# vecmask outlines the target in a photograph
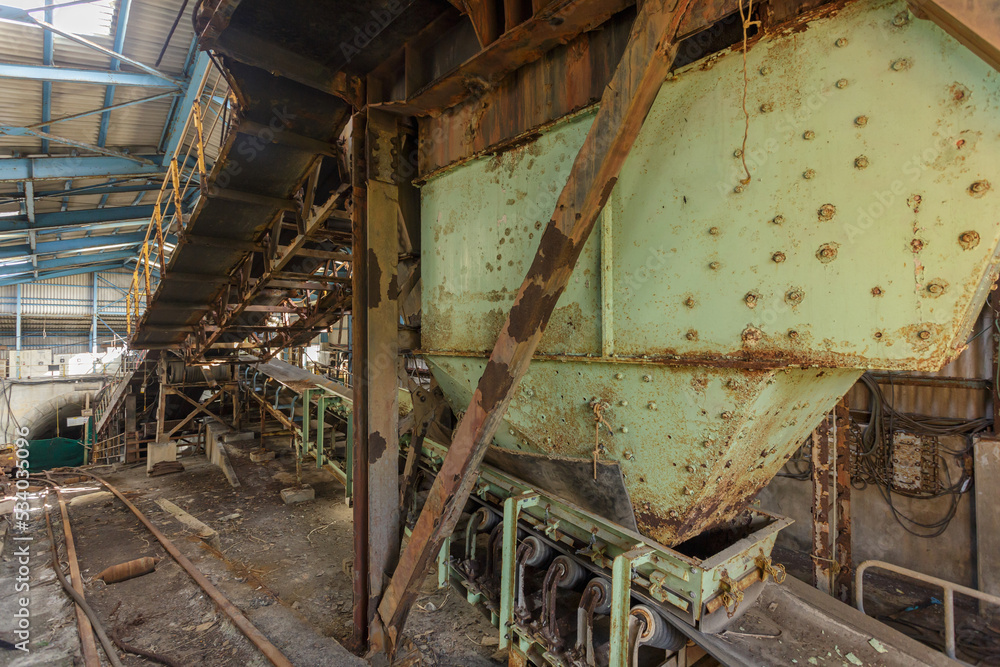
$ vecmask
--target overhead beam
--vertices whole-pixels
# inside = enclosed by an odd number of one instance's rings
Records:
[[[133,245],[142,243],[145,237],[145,233],[134,233],[132,234],[121,234],[105,235],[58,241],[39,242],[35,244],[34,254],[38,255],[59,253],[92,248],[119,245]],[[30,245],[0,246],[0,259],[6,259],[30,255],[32,251]]]
[[[36,200],[51,197],[57,198],[75,195],[113,195],[125,193],[151,191],[160,189],[161,183],[142,183],[140,184],[108,185],[92,186],[68,189],[35,191],[34,195]],[[5,193],[0,195],[0,201],[5,200],[17,201],[24,198],[24,193]]]
[[[90,264],[113,262],[117,260],[119,267],[121,261],[133,257],[135,253],[131,251],[118,251],[120,252],[98,253],[86,254],[73,257],[37,261],[37,271],[65,268]],[[32,273],[33,269],[30,263],[26,264],[0,267],[0,279],[11,278]]]
[[[126,101],[115,104],[108,104],[103,107],[60,117],[55,119],[47,118],[41,122],[26,126],[26,129],[39,129],[46,131],[48,126],[59,123],[82,118],[98,114],[104,114],[108,112],[161,99],[175,97],[179,95],[178,91],[172,90],[137,99]]]
[[[118,5],[117,18],[114,36],[114,52],[119,53],[123,52],[126,32],[131,5],[131,0],[120,0]],[[101,116],[98,135],[97,145],[103,148],[106,144],[110,123],[110,112],[105,111]],[[113,104],[116,89],[115,85],[108,85],[105,90],[103,106],[108,107]],[[111,59],[111,71],[121,71],[121,60],[116,57]]]
[[[579,257],[673,61],[677,50],[675,35],[690,0],[645,0],[639,9],[628,42],[610,83],[604,90],[597,115],[577,155],[531,265],[495,345],[483,375],[430,490],[411,537],[379,605],[379,613],[393,647],[397,646],[410,609],[417,596],[423,579],[445,538],[453,532],[475,481],[475,473],[530,362],[561,293],[565,290]],[[500,617],[500,633],[503,637],[511,619]]]
[[[0,77],[4,78],[41,81],[46,82],[62,82],[141,87],[174,88],[174,83],[169,79],[146,73],[39,65],[32,65],[3,62],[0,66]]]
[[[78,140],[63,137],[27,127],[19,127],[0,125],[0,135],[28,137],[36,137],[51,142],[70,146],[103,155],[137,162],[142,164],[153,165],[152,161],[140,156],[135,156],[101,146]]]
[[[0,218],[0,232],[11,231],[25,231],[32,229],[62,227],[99,222],[103,222],[150,219],[154,209],[154,205],[142,205],[138,206],[114,207],[100,209],[89,209],[73,211],[62,211],[36,214],[34,224],[30,222],[27,215],[4,218]]]
[[[162,177],[165,169],[158,165],[142,164],[130,159],[102,156],[61,156],[57,157],[0,158],[0,182],[21,182],[29,180],[69,180],[83,178],[123,177],[147,175],[158,178]],[[160,156],[142,155],[147,159]]]

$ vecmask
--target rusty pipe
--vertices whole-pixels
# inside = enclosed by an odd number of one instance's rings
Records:
[[[195,581],[240,630],[269,660],[276,667],[294,667],[292,663],[206,578],[188,558],[184,556],[170,540],[160,531],[116,488],[101,478],[86,470],[74,469],[75,471],[88,476],[103,485],[128,507],[161,544],[171,556]]]

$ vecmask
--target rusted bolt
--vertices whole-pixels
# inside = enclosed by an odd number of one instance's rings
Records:
[[[671,509],[668,513],[668,515],[672,518],[676,519],[679,515],[678,511],[673,509]]]
[[[848,39],[843,37],[840,38],[839,38],[835,41],[835,45],[840,48],[841,48],[845,47],[848,43]]]
[[[933,282],[928,284],[926,289],[931,295],[935,296],[939,296],[945,292],[946,287],[943,283]]]
[[[972,196],[981,196],[985,194],[991,187],[989,182],[985,180],[981,180],[975,182],[970,186],[969,191]]]
[[[963,249],[970,250],[976,247],[980,241],[980,235],[976,232],[971,230],[962,233],[959,237],[959,242]]]
[[[788,337],[791,339],[797,339],[799,335],[797,331],[795,330],[790,330],[788,333]]]
[[[615,374],[615,379],[622,380],[624,377],[623,373],[619,373],[621,372]]]
[[[694,473],[696,469],[695,468],[693,465],[689,465],[685,467],[688,473]]]
[[[686,338],[693,341],[698,339],[698,335],[697,331],[693,330],[689,330],[686,334]]]
[[[770,74],[771,70],[770,66],[764,65],[759,70],[760,74],[765,76],[769,74]]]
[[[647,374],[643,376],[643,381],[646,382],[652,382],[652,376],[648,374]]]
[[[509,429],[509,433],[510,435],[514,435],[514,433],[513,429]]]
[[[737,184],[734,188],[734,192],[737,193],[741,193],[745,190],[745,186],[742,184]]]
[[[815,138],[815,132],[811,130],[808,130],[803,133],[803,139],[807,140],[811,140]]]
[[[774,224],[779,225],[783,224],[785,220],[783,216],[784,215],[777,215],[770,221]]]
[[[804,293],[800,290],[794,289],[786,293],[785,299],[788,304],[795,305],[800,304],[804,297]]]
[[[892,62],[891,68],[895,71],[902,71],[909,68],[911,64],[909,60],[905,58],[901,58]]]
[[[835,243],[830,243],[820,246],[817,252],[817,257],[821,262],[826,263],[833,261],[837,256],[839,246]]]
[[[719,262],[718,261],[714,261],[709,264],[709,268],[713,270],[718,270],[721,266]]]
[[[865,127],[868,122],[868,117],[864,115],[856,117],[854,122],[857,127]]]
[[[803,174],[803,178],[806,179],[810,179],[814,178],[816,174],[815,170],[811,169],[807,169]]]
[[[921,251],[924,246],[924,242],[920,239],[915,238],[911,241],[910,245],[912,252],[917,253]]]
[[[687,495],[693,495],[694,491],[688,487],[684,487],[684,494]],[[689,594],[693,596],[693,591]]]
[[[629,450],[625,450],[623,453],[624,458],[627,460],[632,460],[635,458],[634,457],[633,453]]]
[[[837,81],[835,85],[838,89],[842,89],[846,88],[849,84],[848,80],[844,78],[842,78]]]
[[[713,226],[709,230],[710,235],[719,235],[720,231],[721,230],[717,227]]]
[[[713,446],[714,444],[714,440],[710,439],[706,439],[702,443],[704,447],[709,448]]]
[[[883,337],[883,333],[880,331],[876,331],[874,334],[874,338],[876,339],[880,339]]]
[[[627,426],[623,426],[620,428],[620,432],[624,434],[627,434],[629,431]]]
[[[764,102],[760,107],[760,111],[763,113],[768,113],[773,111],[773,104],[770,102]]]
[[[642,503],[642,507],[647,511],[649,511],[651,506],[650,507],[650,503],[647,501],[643,501]]]
[[[552,437],[548,436],[550,437],[546,437],[545,440],[546,443],[550,443],[553,441]]]
[[[872,288],[871,292],[872,296],[877,297],[881,296],[883,295],[883,291],[881,287],[877,286],[873,288]]]
[[[695,299],[694,301],[693,297],[688,297],[684,302],[685,307],[693,308],[695,304]]]
[[[737,148],[734,152],[734,157],[736,158],[740,158],[744,155],[742,149]]]
[[[763,335],[760,330],[749,325],[741,334],[741,338],[743,342],[751,345],[757,343],[762,339]]]
[[[926,340],[930,339],[931,335],[932,334],[928,331],[925,330],[918,333],[918,337],[922,340]]]
[[[906,25],[910,22],[910,19],[908,10],[903,10],[894,17],[892,21],[892,24],[897,27],[902,27]]]
[[[725,411],[720,414],[721,419],[726,420],[728,420],[732,418],[732,413],[728,411]]]
[[[786,260],[786,256],[783,252],[775,252],[772,256],[772,260],[776,263],[781,263]]]
[[[542,228],[542,224],[541,221],[536,221],[534,224],[534,226],[536,230],[540,230]]]
[[[753,308],[757,305],[759,295],[753,292],[745,294],[744,301],[748,307]]]
[[[623,407],[627,407],[629,404],[627,400],[623,400],[621,401],[620,401],[619,405]]]
[[[657,411],[657,405],[655,402],[651,401],[648,404],[648,408],[653,411]]]
[[[824,204],[818,211],[818,216],[821,221],[827,221],[832,220],[836,213],[836,207],[832,204]]]
[[[867,157],[862,155],[855,159],[854,164],[857,169],[866,169],[869,165],[869,161]]]

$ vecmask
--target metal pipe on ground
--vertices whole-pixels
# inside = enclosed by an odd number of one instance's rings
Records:
[[[71,468],[73,472],[87,476],[103,485],[128,507],[161,544],[171,556],[194,580],[250,641],[262,652],[275,667],[294,667],[292,663],[241,613],[197,568],[189,559],[182,554],[172,542],[149,521],[119,490],[103,479],[87,470]]]

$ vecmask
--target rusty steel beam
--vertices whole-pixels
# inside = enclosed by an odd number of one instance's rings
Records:
[[[848,432],[850,425],[850,413],[847,398],[843,397],[838,403],[834,411],[836,427],[835,440],[835,471],[834,476],[836,523],[836,530],[834,540],[834,560],[836,564],[833,585],[833,595],[846,604],[853,604],[852,540],[851,519],[851,456],[848,438]]]
[[[1000,15],[994,2],[978,2],[970,0],[908,0],[916,16],[930,19],[994,68],[1000,70]]]
[[[411,538],[378,608],[393,647],[397,645],[408,613],[418,593],[420,583],[445,538],[453,532],[475,480],[475,473],[526,370],[557,302],[568,283],[582,249],[591,232],[676,54],[676,30],[690,0],[646,0],[638,13],[628,43],[610,84],[605,90],[594,122],[578,153],[532,263],[499,336],[488,363],[415,526]]]
[[[367,359],[363,369],[367,384],[368,498],[369,599],[381,599],[385,581],[397,563],[400,545],[398,401],[398,378],[397,367],[399,362],[397,289],[399,188],[394,166],[399,162],[391,157],[401,143],[401,133],[394,115],[370,108],[366,124],[367,180],[367,245],[353,248],[356,255],[366,255],[367,291]],[[382,652],[387,646],[381,622],[377,614],[372,614],[368,645],[373,651]]]
[[[369,626],[375,615],[377,601],[369,600],[369,537],[368,514],[369,497],[368,470],[368,388],[366,374],[358,369],[366,367],[368,354],[367,343],[368,314],[366,297],[368,277],[366,254],[358,249],[367,248],[367,194],[365,141],[367,116],[363,111],[352,116],[350,139],[350,167],[352,183],[351,206],[352,234],[352,250],[355,254],[352,276],[352,370],[354,374],[352,418],[353,422],[354,470],[353,546],[354,558],[352,573],[354,634],[351,647],[360,652],[368,646]]]
[[[469,81],[481,82],[489,87],[523,66],[539,59],[549,51],[581,34],[596,28],[616,14],[634,4],[633,0],[557,0],[550,3],[521,24],[487,42],[481,51],[458,67],[419,90],[406,100],[382,103],[379,107],[399,113],[418,116],[432,114],[455,106],[473,93]],[[477,19],[470,11],[470,17],[475,28]],[[478,27],[475,31],[481,42],[483,38]]]
[[[811,554],[814,586],[823,593],[831,594],[832,590],[831,574],[835,562],[830,536],[831,509],[830,504],[830,481],[832,425],[828,415],[812,434],[811,461],[812,465],[811,480],[813,493],[812,504],[812,550]]]

